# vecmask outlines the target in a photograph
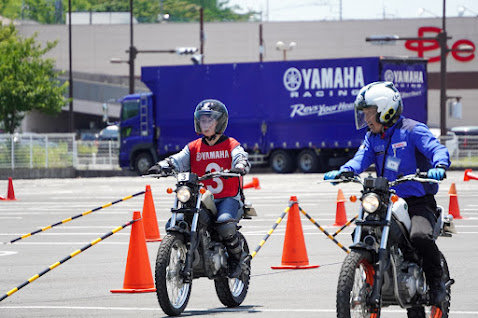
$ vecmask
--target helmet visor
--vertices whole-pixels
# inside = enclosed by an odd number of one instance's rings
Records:
[[[194,117],[198,120],[202,117],[200,116],[207,116],[211,118],[212,119],[218,120],[221,116],[222,114],[221,112],[209,109],[205,110],[199,110],[194,113]]]
[[[215,125],[217,124],[217,120],[208,115],[201,115],[199,119],[199,125],[202,132],[208,131],[209,130],[213,128],[215,129]]]
[[[367,127],[367,123],[363,109],[359,109],[355,108],[355,121],[356,129],[359,130],[364,128]]]

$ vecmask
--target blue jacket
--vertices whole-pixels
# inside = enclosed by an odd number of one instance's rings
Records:
[[[375,164],[376,175],[385,177],[390,181],[397,179],[397,176],[402,175],[415,174],[417,167],[422,172],[428,171],[428,169],[441,165],[448,168],[450,164],[449,154],[447,148],[441,144],[432,134],[425,124],[401,116],[395,125],[387,129],[384,134],[374,134],[369,131],[366,135],[365,140],[353,158],[341,167],[339,171],[353,171],[358,174],[362,172],[372,164]],[[438,190],[438,184],[422,183],[411,181],[400,184],[394,187],[398,196],[405,198],[414,196],[419,197],[429,194],[436,194]]]

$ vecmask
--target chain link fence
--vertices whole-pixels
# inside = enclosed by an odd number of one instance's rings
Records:
[[[80,170],[115,170],[120,169],[118,164],[119,142],[114,140],[98,141],[84,141],[75,139],[75,134],[40,134],[27,133],[23,134],[0,134],[0,169],[5,168],[28,168],[32,169],[39,168],[64,168],[73,167]]]
[[[470,135],[449,135],[445,137],[440,137],[440,142],[445,145],[448,149],[451,157],[452,167],[461,168],[478,168],[478,136]]]
[[[119,170],[118,158],[119,152],[119,141],[113,140],[104,140],[84,141],[75,139],[75,134],[38,134],[26,133],[24,134],[0,134],[0,169],[5,168],[13,169],[18,168],[65,168],[72,167],[79,170]],[[451,157],[452,167],[461,168],[478,168],[478,136],[458,135],[449,135],[440,138],[440,142],[448,148]]]

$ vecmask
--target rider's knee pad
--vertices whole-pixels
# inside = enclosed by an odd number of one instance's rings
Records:
[[[421,250],[426,249],[433,245],[434,243],[433,237],[426,233],[415,233],[410,237],[412,244],[412,245]]]
[[[237,223],[235,222],[228,222],[226,223],[217,223],[216,226],[216,230],[222,240],[227,241],[231,240],[236,236],[237,230]]]

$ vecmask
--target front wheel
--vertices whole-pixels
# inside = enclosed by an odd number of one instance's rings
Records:
[[[246,262],[248,269],[242,273],[238,278],[219,277],[214,280],[216,292],[221,303],[228,307],[236,307],[240,305],[244,300],[247,294],[250,278],[250,264],[251,262],[249,258]],[[245,252],[249,255],[249,250],[247,242],[241,233],[238,233],[244,243],[243,248]]]
[[[371,263],[371,254],[367,251],[352,251],[346,258],[341,268],[338,281],[336,305],[337,314],[337,318],[364,317],[376,318],[380,316],[380,308],[372,312],[366,302],[368,296],[370,295],[374,281],[374,276],[375,270]]]
[[[184,310],[188,303],[191,291],[191,283],[185,283],[181,274],[186,262],[187,249],[182,235],[178,233],[173,233],[165,236],[162,241],[158,251],[155,270],[155,282],[158,301],[163,311],[170,316],[179,316]]]
[[[142,175],[146,174],[149,168],[154,164],[153,159],[150,153],[146,152],[140,152],[136,157],[134,163],[134,168],[136,172],[138,175]]]

